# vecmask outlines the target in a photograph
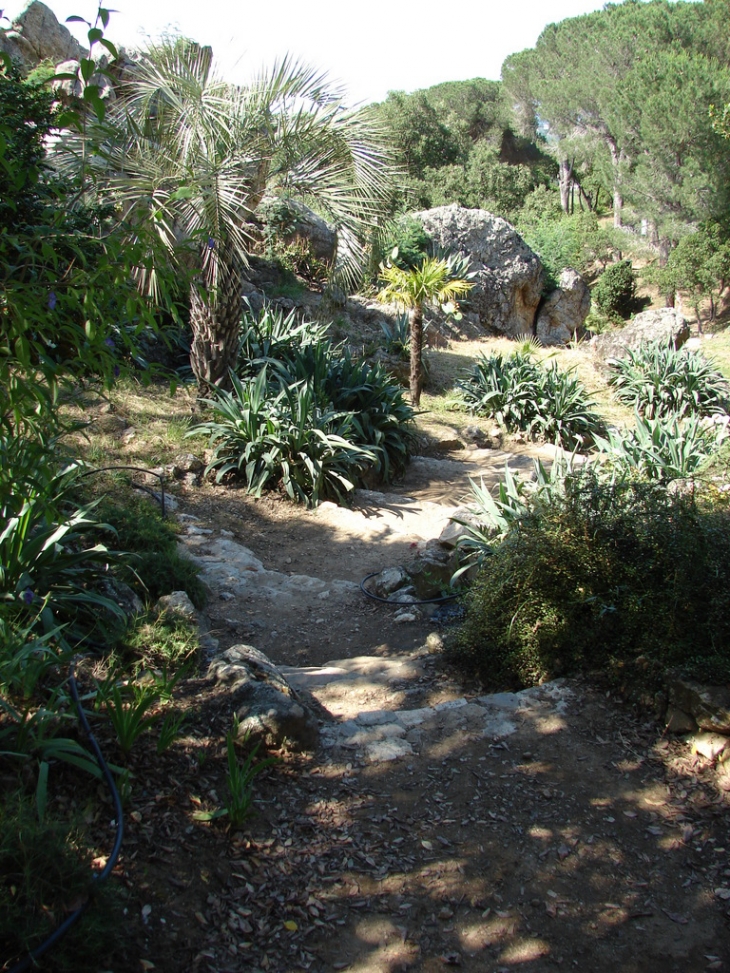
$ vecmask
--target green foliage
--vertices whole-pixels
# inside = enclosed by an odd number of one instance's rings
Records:
[[[626,688],[635,689],[637,681],[657,685],[666,668],[679,666],[689,674],[698,673],[698,661],[704,657],[703,674],[727,672],[730,659],[730,590],[727,583],[730,560],[730,515],[726,509],[704,505],[694,496],[672,494],[657,485],[628,479],[606,480],[586,471],[566,477],[563,495],[554,494],[549,504],[539,504],[508,531],[501,544],[494,545],[467,597],[467,617],[453,651],[455,659],[479,674],[491,686],[523,686],[581,670],[602,670]]]
[[[190,559],[180,555],[175,527],[171,521],[163,519],[159,510],[153,502],[127,493],[122,497],[107,496],[98,503],[98,513],[114,531],[116,546],[130,555],[120,566],[117,575],[144,599],[153,601],[166,594],[183,589],[197,608],[202,608],[206,600],[205,587],[199,579],[199,569]]]
[[[636,277],[630,260],[622,260],[608,267],[601,275],[593,288],[591,297],[600,311],[607,315],[627,319],[637,310],[636,289]]]
[[[637,415],[634,430],[627,431],[609,430],[607,439],[596,436],[596,443],[605,460],[607,467],[619,476],[634,473],[647,480],[667,483],[673,480],[691,477],[717,448],[722,435],[721,429],[694,414],[682,419],[674,415],[650,419]]]
[[[445,313],[458,314],[457,298],[467,294],[473,285],[468,279],[466,263],[463,258],[452,255],[427,257],[417,266],[405,269],[392,264],[381,265],[380,276],[384,285],[377,298],[380,302],[397,304],[410,310],[410,392],[412,405],[418,408],[423,382],[422,346],[423,340],[423,310],[426,305],[438,304]]]
[[[240,372],[245,381],[235,378],[232,393],[216,395],[213,421],[197,428],[210,435],[216,449],[208,469],[215,469],[219,479],[233,472],[243,477],[249,490],[256,494],[278,483],[290,497],[314,504],[327,497],[342,499],[362,477],[373,473],[386,482],[403,472],[409,456],[412,437],[413,411],[382,365],[357,361],[346,348],[327,339],[325,326],[266,308],[257,318],[250,314],[245,317]]]
[[[0,805],[0,953],[9,964],[37,946],[65,919],[69,911],[88,898],[91,884],[91,853],[87,850],[78,829],[71,824],[45,816],[43,822],[39,822],[32,803],[20,792],[7,791]],[[102,887],[96,890],[97,903],[87,911],[81,935],[73,931],[53,949],[54,967],[60,970],[88,970],[97,968],[89,957],[110,954],[110,942],[117,920],[113,890]]]
[[[78,482],[79,467],[71,466],[56,474],[47,458],[43,466],[38,468],[35,485],[27,481],[24,495],[18,496],[10,483],[0,480],[0,613],[19,627],[48,633],[61,623],[69,627],[63,638],[78,636],[100,629],[122,613],[115,603],[100,593],[109,564],[120,559],[97,540],[107,527],[98,520],[94,502],[80,505],[71,499]]]
[[[384,338],[383,346],[386,352],[404,360],[408,360],[410,347],[410,325],[408,313],[399,313],[392,324],[381,320],[381,328]]]
[[[671,343],[650,343],[627,353],[624,358],[610,361],[611,375],[609,382],[618,401],[631,406],[641,415],[649,419],[666,416],[685,417],[689,415],[707,416],[727,411],[730,389],[727,381],[702,354],[684,349],[675,349]]]
[[[382,253],[395,265],[403,269],[413,268],[421,264],[424,258],[428,256],[430,248],[430,241],[421,223],[410,214],[402,214],[388,227],[380,246]]]
[[[228,771],[226,778],[228,797],[224,807],[210,812],[203,811],[194,813],[194,819],[208,821],[227,816],[231,827],[240,828],[251,815],[254,795],[253,787],[256,776],[269,767],[280,761],[278,757],[268,757],[255,762],[260,746],[260,741],[249,749],[243,762],[239,762],[236,750],[237,741],[246,748],[249,744],[250,734],[246,733],[242,740],[238,740],[238,723],[234,720],[234,728],[226,735],[226,744]]]
[[[131,654],[135,660],[133,664],[134,670],[160,670],[164,673],[173,672],[186,672],[199,653],[199,640],[196,622],[184,617],[178,612],[164,611],[160,614],[152,612],[143,613],[130,620],[128,628],[120,642],[118,651]],[[158,685],[162,698],[166,698],[170,694],[162,686]]]
[[[158,720],[158,714],[147,716],[147,712],[159,703],[160,695],[154,685],[141,685],[134,683],[121,684],[113,677],[105,683],[98,684],[97,703],[103,703],[105,713],[112,723],[121,752],[127,757],[138,738]]]
[[[244,384],[236,376],[232,376],[233,392],[218,391],[215,399],[205,401],[213,409],[213,418],[195,430],[207,434],[214,449],[206,471],[216,470],[218,482],[228,474],[234,473],[243,477],[248,492],[259,497],[264,489],[278,484],[290,498],[314,506],[326,499],[342,500],[353,489],[355,479],[375,457],[346,438],[352,423],[352,416],[319,407],[311,385],[305,381],[283,387],[271,397],[266,372],[264,368],[256,378]]]
[[[701,304],[706,299],[709,303],[709,321],[714,322],[720,296],[730,278],[730,239],[726,228],[716,223],[704,223],[695,232],[683,237],[669,255],[666,265],[662,268],[654,267],[646,276],[658,284],[665,292],[680,291],[686,294],[696,314],[700,331],[703,324]]]
[[[570,268],[585,276],[590,276],[597,263],[605,267],[615,246],[614,235],[600,225],[594,213],[589,212],[555,218],[549,197],[520,214],[517,225],[525,241],[540,257],[548,276],[548,289],[556,286],[563,268]],[[543,214],[539,213],[544,203]]]
[[[509,356],[497,355],[479,357],[469,378],[459,380],[457,387],[465,405],[473,414],[492,416],[509,432],[521,431],[556,443],[566,448],[585,448],[591,445],[595,436],[601,428],[601,420],[595,412],[583,386],[571,372],[559,370],[556,362],[546,368],[525,353],[517,352]]]
[[[249,377],[256,374],[267,361],[290,361],[302,348],[312,345],[318,345],[327,340],[328,326],[319,322],[300,317],[294,309],[286,315],[281,311],[267,304],[258,315],[249,308],[245,311],[242,319],[240,345],[238,356],[238,373],[240,377]]]

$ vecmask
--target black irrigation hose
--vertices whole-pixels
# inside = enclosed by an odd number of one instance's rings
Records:
[[[110,770],[103,756],[98,743],[92,732],[80,701],[74,671],[75,662],[72,662],[69,671],[69,684],[79,719],[87,736],[95,755],[96,759],[110,789],[115,809],[117,828],[116,836],[112,851],[103,870],[92,877],[91,897],[95,885],[106,880],[111,873],[118,859],[123,839],[123,813],[121,799]],[[36,961],[59,941],[78,920],[89,904],[90,898],[71,913],[42,943],[10,969],[7,973],[20,973],[36,965]]]
[[[430,604],[437,604],[452,601],[459,597],[458,593],[440,596],[435,598],[404,602],[393,601],[389,599],[379,596],[368,590],[365,586],[367,581],[381,573],[378,571],[368,574],[360,583],[360,588],[367,597],[380,603],[394,606],[403,607]]]
[[[161,510],[162,518],[165,519],[166,515],[164,476],[151,470],[132,465],[116,465],[107,467],[91,469],[81,473],[79,477],[83,477],[109,471],[132,470],[154,476],[158,478],[160,482],[160,496],[159,501],[161,505]],[[139,489],[147,489],[143,487],[136,487]]]

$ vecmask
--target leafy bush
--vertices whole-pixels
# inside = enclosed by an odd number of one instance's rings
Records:
[[[116,574],[145,600],[153,600],[177,590],[185,590],[196,608],[202,608],[206,600],[205,588],[199,577],[199,568],[189,559],[179,553],[175,528],[169,520],[163,520],[160,512],[154,504],[142,498],[126,494],[122,497],[109,496],[101,500],[97,509],[98,513],[115,532],[115,546],[130,555],[118,568]]]
[[[249,314],[244,318],[243,356],[232,393],[218,393],[212,402],[214,419],[192,431],[207,433],[216,447],[208,470],[216,469],[218,479],[232,473],[243,477],[249,490],[256,495],[279,482],[289,496],[314,504],[325,498],[342,499],[367,474],[374,473],[385,482],[404,471],[410,452],[414,412],[383,366],[358,360],[341,344],[335,344],[326,338],[326,328],[318,323],[299,320],[294,313],[285,316],[281,311],[267,308],[257,317]]]
[[[727,381],[704,356],[697,352],[674,348],[671,343],[653,342],[634,351],[628,351],[625,358],[609,361],[613,373],[609,380],[615,395],[620,401],[633,407],[640,414],[650,419],[670,415],[682,417],[692,414],[706,416],[727,411],[730,389]]]
[[[477,415],[491,415],[510,432],[520,431],[549,440],[566,448],[585,447],[591,444],[601,425],[583,386],[572,373],[559,370],[555,362],[547,368],[532,359],[528,353],[517,352],[507,357],[500,354],[478,357],[470,378],[458,381],[457,386],[468,409]]]
[[[455,658],[494,686],[523,686],[582,669],[607,671],[620,685],[630,685],[638,678],[651,683],[668,667],[678,666],[687,672],[726,678],[730,670],[730,515],[726,507],[715,508],[693,496],[672,493],[655,484],[623,478],[610,483],[589,470],[565,478],[564,489],[520,519],[492,549],[467,597],[467,616],[452,651]]]
[[[608,315],[627,319],[637,310],[636,287],[636,279],[630,260],[623,260],[610,266],[601,274],[592,292],[592,298],[599,310]]]
[[[382,255],[378,262],[382,262],[383,257],[389,259],[391,263],[404,269],[412,268],[421,264],[423,260],[430,252],[430,240],[421,223],[412,216],[405,214],[398,216],[385,234],[380,251]]]
[[[540,257],[548,277],[547,288],[555,287],[563,269],[569,267],[584,275],[588,275],[597,263],[605,266],[614,250],[614,241],[612,233],[601,227],[594,213],[585,213],[555,218],[549,211],[542,216],[538,210],[530,209],[521,215],[518,227],[525,241]]]
[[[17,792],[5,794],[0,806],[0,900],[3,904],[0,914],[0,954],[9,964],[40,944],[80,901],[85,901],[91,886],[91,852],[82,849],[83,843],[77,830],[67,822],[46,819],[40,824],[30,801]],[[98,968],[98,955],[108,956],[118,921],[118,894],[108,882],[94,888],[96,902],[87,911],[83,922],[58,943],[53,952],[54,968],[61,970],[93,970]]]

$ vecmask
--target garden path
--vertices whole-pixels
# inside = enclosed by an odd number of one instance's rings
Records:
[[[655,722],[578,681],[557,682],[525,693],[488,695],[443,666],[439,652],[441,633],[429,618],[398,624],[390,607],[369,602],[358,588],[364,575],[408,560],[420,542],[437,535],[451,508],[463,500],[469,474],[498,478],[508,457],[512,466],[530,465],[528,452],[509,457],[497,451],[465,451],[448,459],[416,459],[399,494],[360,494],[349,511],[326,504],[313,512],[249,498],[209,485],[183,498],[184,543],[201,562],[211,591],[210,626],[222,649],[243,640],[266,652],[294,684],[308,688],[335,719],[324,724],[321,750],[263,788],[258,819],[248,835],[232,838],[215,890],[203,889],[199,911],[206,931],[192,968],[233,971],[389,973],[399,970],[432,973],[454,966],[470,973],[546,973],[557,968],[634,973],[730,969],[730,846],[727,835],[729,781],[680,741],[666,739]]]

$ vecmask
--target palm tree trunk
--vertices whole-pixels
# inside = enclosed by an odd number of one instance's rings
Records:
[[[423,305],[417,305],[410,311],[410,393],[412,405],[417,408],[420,403],[421,388],[423,384],[422,373],[423,316]]]
[[[230,388],[230,371],[235,368],[239,351],[242,287],[240,273],[237,267],[220,265],[218,286],[213,294],[196,284],[192,285],[190,295],[190,319],[192,334],[190,357],[191,367],[197,381],[200,396],[209,395],[211,387]]]

